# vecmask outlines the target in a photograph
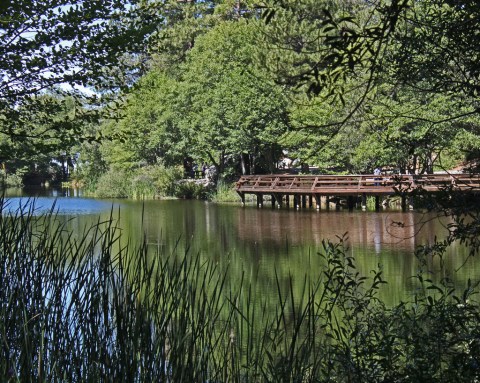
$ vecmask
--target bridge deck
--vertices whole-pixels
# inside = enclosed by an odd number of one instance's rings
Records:
[[[388,175],[376,176],[372,174],[364,175],[314,175],[310,176],[296,175],[258,175],[242,176],[236,184],[236,190],[243,200],[246,194],[253,194],[260,196],[264,194],[277,195],[310,196],[356,196],[360,195],[375,196],[386,196],[419,189],[433,193],[449,188],[456,190],[475,192],[480,192],[480,174],[440,174],[418,175]]]

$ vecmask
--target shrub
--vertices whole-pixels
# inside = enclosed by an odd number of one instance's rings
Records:
[[[135,171],[135,176],[133,180],[133,198],[154,198],[159,197],[174,196],[176,191],[176,182],[182,178],[183,174],[183,168],[179,166],[171,167],[166,167],[162,164],[158,164],[156,165],[152,165],[140,168]]]
[[[10,173],[5,176],[3,173],[3,175],[4,183],[6,187],[23,187],[23,178],[22,176],[15,173]]]
[[[177,198],[188,199],[196,199],[207,200],[211,193],[211,187],[202,183],[194,181],[196,180],[184,179],[186,180],[181,180],[175,183],[175,195]]]
[[[132,183],[131,174],[123,170],[109,169],[105,174],[101,175],[97,182],[95,192],[95,196],[99,198],[125,198],[129,197],[132,193]]]
[[[132,171],[128,171],[117,169],[111,169],[101,176],[96,183],[94,195],[100,198],[123,198],[146,199],[151,199],[159,197],[174,196],[177,190],[176,181],[182,177],[183,172],[181,167],[165,167],[162,165],[151,165],[136,169]]]

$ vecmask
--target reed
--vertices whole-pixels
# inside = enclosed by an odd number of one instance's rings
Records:
[[[235,192],[234,184],[230,184],[223,181],[218,181],[217,186],[216,193],[213,195],[212,200],[218,203],[237,203],[241,202],[240,196]]]
[[[480,332],[478,305],[472,299],[478,288],[471,284],[458,296],[447,284],[437,285],[419,275],[419,280],[425,288],[411,303],[388,309],[377,297],[377,290],[385,284],[379,270],[369,279],[359,274],[341,239],[337,243],[325,242],[320,253],[324,266],[315,278],[293,281],[284,289],[277,279],[277,298],[275,302],[260,300],[249,282],[244,280],[235,286],[229,284],[228,271],[220,272],[213,263],[201,261],[201,257],[177,250],[170,254],[154,253],[145,244],[135,245],[122,237],[112,213],[110,218],[85,229],[80,237],[74,235],[55,212],[37,217],[31,204],[13,213],[0,215],[0,380],[15,382],[81,382],[85,381],[110,382],[355,382],[413,381],[447,381],[458,374],[460,381],[472,381],[479,376]]]

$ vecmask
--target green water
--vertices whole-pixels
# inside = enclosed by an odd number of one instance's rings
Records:
[[[304,277],[317,278],[321,272],[322,261],[318,253],[322,251],[322,240],[338,241],[338,237],[345,237],[349,254],[355,256],[359,271],[366,276],[372,275],[371,270],[381,268],[388,283],[380,292],[380,297],[388,304],[394,304],[411,297],[418,285],[413,277],[418,271],[420,265],[413,254],[417,246],[432,243],[435,237],[445,237],[448,220],[416,212],[383,211],[379,212],[348,211],[282,210],[261,209],[231,205],[222,205],[198,201],[169,200],[161,201],[99,200],[83,198],[73,193],[68,198],[57,192],[53,197],[49,191],[35,201],[39,212],[48,211],[53,205],[75,233],[81,234],[84,228],[101,220],[106,220],[111,214],[116,219],[124,237],[138,243],[144,236],[153,254],[183,254],[187,250],[192,257],[198,253],[202,260],[214,261],[220,270],[228,270],[228,283],[234,285],[242,279],[253,284],[257,293],[267,298],[276,294],[276,274],[281,284],[287,286],[291,277],[299,290]],[[448,252],[444,269],[440,272],[440,262],[434,259],[429,262],[427,268],[437,279],[448,274],[461,289],[469,277],[475,281],[480,278],[480,265],[477,258],[467,258],[465,249],[455,244]],[[12,209],[26,199],[9,198],[9,203]]]

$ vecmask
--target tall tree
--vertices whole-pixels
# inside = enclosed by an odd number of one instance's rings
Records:
[[[146,164],[151,165],[156,164],[161,161],[167,166],[181,163],[187,151],[187,141],[181,130],[181,126],[184,116],[179,94],[181,86],[179,82],[164,72],[156,69],[151,71],[139,81],[136,88],[127,98],[127,103],[124,109],[124,118],[119,121],[111,120],[104,123],[102,127],[105,135],[111,137],[111,141],[102,142],[102,151],[107,162],[111,165],[127,169],[135,168]]]
[[[256,27],[254,23],[240,22],[224,22],[198,40],[196,45],[189,54],[183,77],[185,99],[183,104],[188,106],[188,125],[192,132],[192,151],[196,152],[196,157],[206,160],[216,166],[220,172],[224,171],[227,160],[233,156],[242,161],[243,172],[255,171],[255,166],[263,167],[263,171],[272,171],[280,153],[279,139],[287,126],[287,103],[283,89],[272,82],[266,74],[254,68],[252,60],[256,39]]]
[[[249,17],[252,13],[248,8],[245,0],[189,0],[185,1],[171,0],[152,0],[147,3],[165,20],[155,35],[154,35],[149,49],[153,57],[154,66],[165,70],[185,61],[188,53],[194,46],[197,38],[224,21]]]
[[[138,53],[144,50],[146,36],[156,28],[158,20],[153,20],[144,8],[136,6],[137,1],[102,0],[73,2],[65,0],[21,0],[15,1],[7,0],[0,3],[0,133],[11,134],[12,126],[21,123],[17,111],[19,107],[26,104],[46,90],[52,91],[57,86],[63,86],[63,93],[77,94],[74,90],[89,87],[106,90],[124,84],[123,73],[139,69],[131,67],[132,62],[125,59],[127,53]],[[96,109],[91,109],[92,114]]]
[[[345,79],[350,78],[364,77],[364,94],[358,101],[364,103],[369,101],[367,96],[375,91],[376,85],[383,82],[411,87],[428,93],[454,92],[477,98],[480,84],[479,72],[480,38],[477,31],[480,20],[480,9],[476,0],[392,0],[335,2],[302,0],[298,2],[281,0],[269,0],[264,3],[264,16],[274,43],[285,49],[296,50],[303,55],[303,66],[291,67],[291,73],[284,73],[283,78],[295,84],[306,84],[311,92],[332,97],[345,97]],[[284,25],[286,16],[297,29],[307,17],[307,9],[312,31],[301,36],[318,36],[298,45],[298,38],[288,30],[279,31],[277,25]],[[471,114],[478,112],[473,102]]]

